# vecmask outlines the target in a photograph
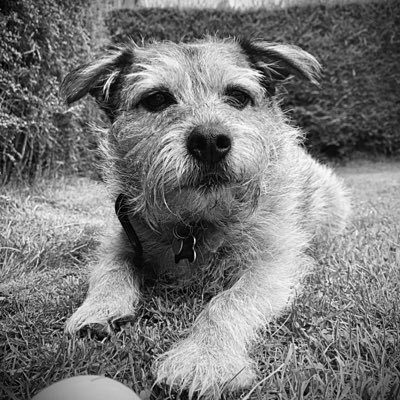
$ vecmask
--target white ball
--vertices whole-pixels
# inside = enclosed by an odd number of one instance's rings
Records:
[[[131,389],[119,382],[103,376],[91,375],[82,375],[62,380],[51,385],[40,392],[31,399],[34,400],[111,400],[115,399],[122,400],[140,400],[140,397],[134,393]]]

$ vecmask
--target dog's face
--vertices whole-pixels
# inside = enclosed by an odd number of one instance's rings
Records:
[[[94,96],[101,108],[105,110],[112,124],[105,148],[108,161],[112,161],[112,184],[117,187],[116,191],[125,193],[131,201],[132,209],[143,216],[154,226],[170,221],[219,221],[241,210],[251,210],[257,202],[269,165],[275,164],[283,147],[288,140],[293,140],[296,131],[287,126],[274,99],[274,88],[277,81],[294,74],[315,82],[320,65],[312,56],[296,47],[256,42],[214,39],[190,44],[160,43],[141,48],[131,45],[112,51],[103,58],[78,68],[67,76],[62,87],[69,104],[89,93]]]

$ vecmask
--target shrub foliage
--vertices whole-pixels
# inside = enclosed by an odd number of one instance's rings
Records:
[[[7,0],[0,3],[0,28],[1,32],[0,51],[0,182],[6,182],[12,174],[22,178],[33,177],[45,169],[53,169],[60,166],[74,166],[82,164],[82,152],[86,153],[88,139],[83,133],[79,119],[72,123],[71,112],[66,113],[58,95],[59,84],[66,71],[74,66],[78,59],[83,58],[88,51],[84,9],[88,0]]]
[[[323,65],[325,71],[320,89],[307,84],[291,81],[285,87],[287,95],[283,97],[283,104],[294,121],[308,132],[306,143],[313,153],[329,157],[350,157],[359,152],[389,155],[400,154],[400,3],[396,0],[385,0],[378,3],[351,4],[340,6],[297,7],[276,12],[269,12],[263,9],[247,11],[183,9],[145,9],[112,11],[106,22],[114,42],[120,42],[131,38],[138,42],[149,39],[183,41],[204,37],[205,33],[221,36],[248,36],[273,41],[294,43],[316,55]]]

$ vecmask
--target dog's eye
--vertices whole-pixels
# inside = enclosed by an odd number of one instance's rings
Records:
[[[170,93],[166,92],[154,92],[142,98],[139,104],[143,106],[147,110],[151,112],[158,112],[163,110],[167,108],[171,105],[176,103],[175,99]]]
[[[228,89],[225,94],[226,98],[226,102],[230,105],[238,109],[244,109],[248,104],[253,102],[253,101],[249,94],[239,89]]]

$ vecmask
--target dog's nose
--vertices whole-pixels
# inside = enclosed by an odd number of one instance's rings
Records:
[[[200,161],[210,164],[214,164],[220,161],[229,153],[232,144],[231,137],[224,127],[216,124],[209,124],[205,125],[201,125],[194,128],[190,133],[187,139],[187,148],[190,154]]]

